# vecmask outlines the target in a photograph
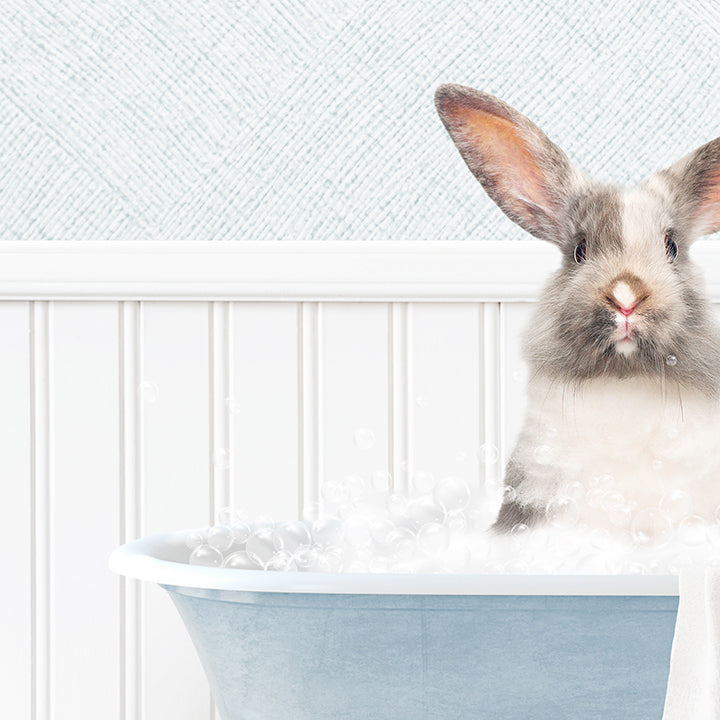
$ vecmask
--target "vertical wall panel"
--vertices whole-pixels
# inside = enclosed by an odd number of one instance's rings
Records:
[[[4,529],[6,545],[3,555],[4,585],[13,590],[3,594],[2,610],[6,620],[3,624],[3,640],[0,644],[0,693],[4,716],[18,718],[31,718],[32,698],[32,546],[31,450],[30,335],[30,312],[28,303],[7,302],[0,304],[0,327],[3,333],[3,351],[0,355],[0,452],[2,471],[3,501],[0,505],[0,524]]]
[[[462,477],[473,486],[477,486],[479,476],[477,453],[482,437],[480,395],[481,370],[480,339],[482,316],[480,307],[476,304],[417,304],[413,305],[411,358],[413,382],[410,399],[413,405],[413,454],[412,471],[417,472],[431,472],[437,479],[450,475]]]
[[[323,306],[323,332],[321,336],[322,384],[323,480],[342,480],[349,475],[357,474],[369,479],[374,471],[388,472],[389,407],[391,402],[389,382],[388,343],[388,305],[376,303],[352,304],[328,303]]]
[[[207,303],[159,303],[143,303],[141,310],[141,375],[138,389],[142,416],[142,534],[207,525],[210,521],[210,483],[212,456],[209,440],[210,407],[209,310]],[[185,628],[165,591],[149,582],[144,588],[144,695],[143,720],[172,717],[176,720],[201,720],[210,714],[210,696],[202,670]]]
[[[521,353],[522,335],[530,320],[533,307],[531,303],[515,302],[517,303],[502,303],[501,308],[500,353],[501,358],[500,381],[500,395],[499,399],[502,425],[500,452],[503,467],[507,460],[521,428],[526,404],[526,385],[528,377],[527,367]]]
[[[107,569],[107,557],[119,540],[119,425],[117,307],[115,303],[61,303],[53,307],[52,346],[51,424],[53,429],[52,460],[51,530],[53,619],[52,626],[53,693],[51,717],[55,720],[76,720],[88,707],[101,708],[104,718],[119,718],[119,579]]]
[[[295,519],[301,514],[301,493],[298,484],[299,468],[298,433],[298,387],[299,377],[298,354],[298,309],[295,303],[243,303],[232,306],[232,355],[230,389],[226,410],[232,417],[232,485],[233,505],[248,511],[250,516],[269,515],[277,519]]]

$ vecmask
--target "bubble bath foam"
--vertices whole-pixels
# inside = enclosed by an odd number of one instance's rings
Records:
[[[662,715],[677,607],[677,578],[665,575],[449,575],[292,572],[267,572],[187,564],[186,533],[170,533],[138,540],[119,548],[110,559],[111,568],[124,575],[160,583],[170,594],[194,642],[223,720],[410,720],[435,719],[488,720],[545,717],[554,719],[655,720]]]

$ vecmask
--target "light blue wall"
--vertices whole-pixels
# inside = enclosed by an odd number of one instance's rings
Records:
[[[498,94],[533,119],[587,171],[604,180],[635,181],[720,133],[720,12],[695,1],[647,0],[643,3],[500,0],[496,2],[353,0],[266,1],[190,0],[103,2],[5,0],[0,7],[0,238],[81,240],[470,239],[524,237],[490,202],[459,159],[434,112],[431,95],[439,82],[460,82]]]

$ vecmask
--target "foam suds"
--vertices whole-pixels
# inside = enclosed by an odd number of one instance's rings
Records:
[[[417,473],[413,478],[413,490],[408,496],[390,492],[391,480],[386,473],[375,473],[369,481],[357,476],[327,483],[322,487],[323,511],[318,520],[277,522],[263,517],[250,522],[242,512],[227,508],[218,513],[217,525],[201,531],[189,531],[186,540],[191,564],[254,570],[383,573],[678,574],[685,565],[707,562],[720,550],[720,522],[710,522],[692,512],[692,499],[681,489],[665,493],[657,507],[637,508],[626,504],[609,476],[593,478],[589,484],[570,487],[548,505],[545,522],[532,529],[520,523],[507,534],[499,535],[489,530],[503,496],[513,493],[510,488],[490,487],[475,494],[463,479],[449,476],[436,482],[430,473]],[[591,525],[584,521],[589,506],[599,520]]]

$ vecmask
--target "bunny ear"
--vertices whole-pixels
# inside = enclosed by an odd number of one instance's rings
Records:
[[[691,236],[695,237],[720,231],[720,138],[716,138],[683,158],[660,174],[671,181],[680,205],[680,209],[691,228]]]
[[[458,85],[442,85],[436,91],[435,104],[440,117],[464,160],[489,195],[508,216],[531,234],[549,241],[559,243],[558,229],[570,195],[585,184],[584,176],[575,169],[561,150],[549,140],[541,130],[517,111],[493,96]]]

